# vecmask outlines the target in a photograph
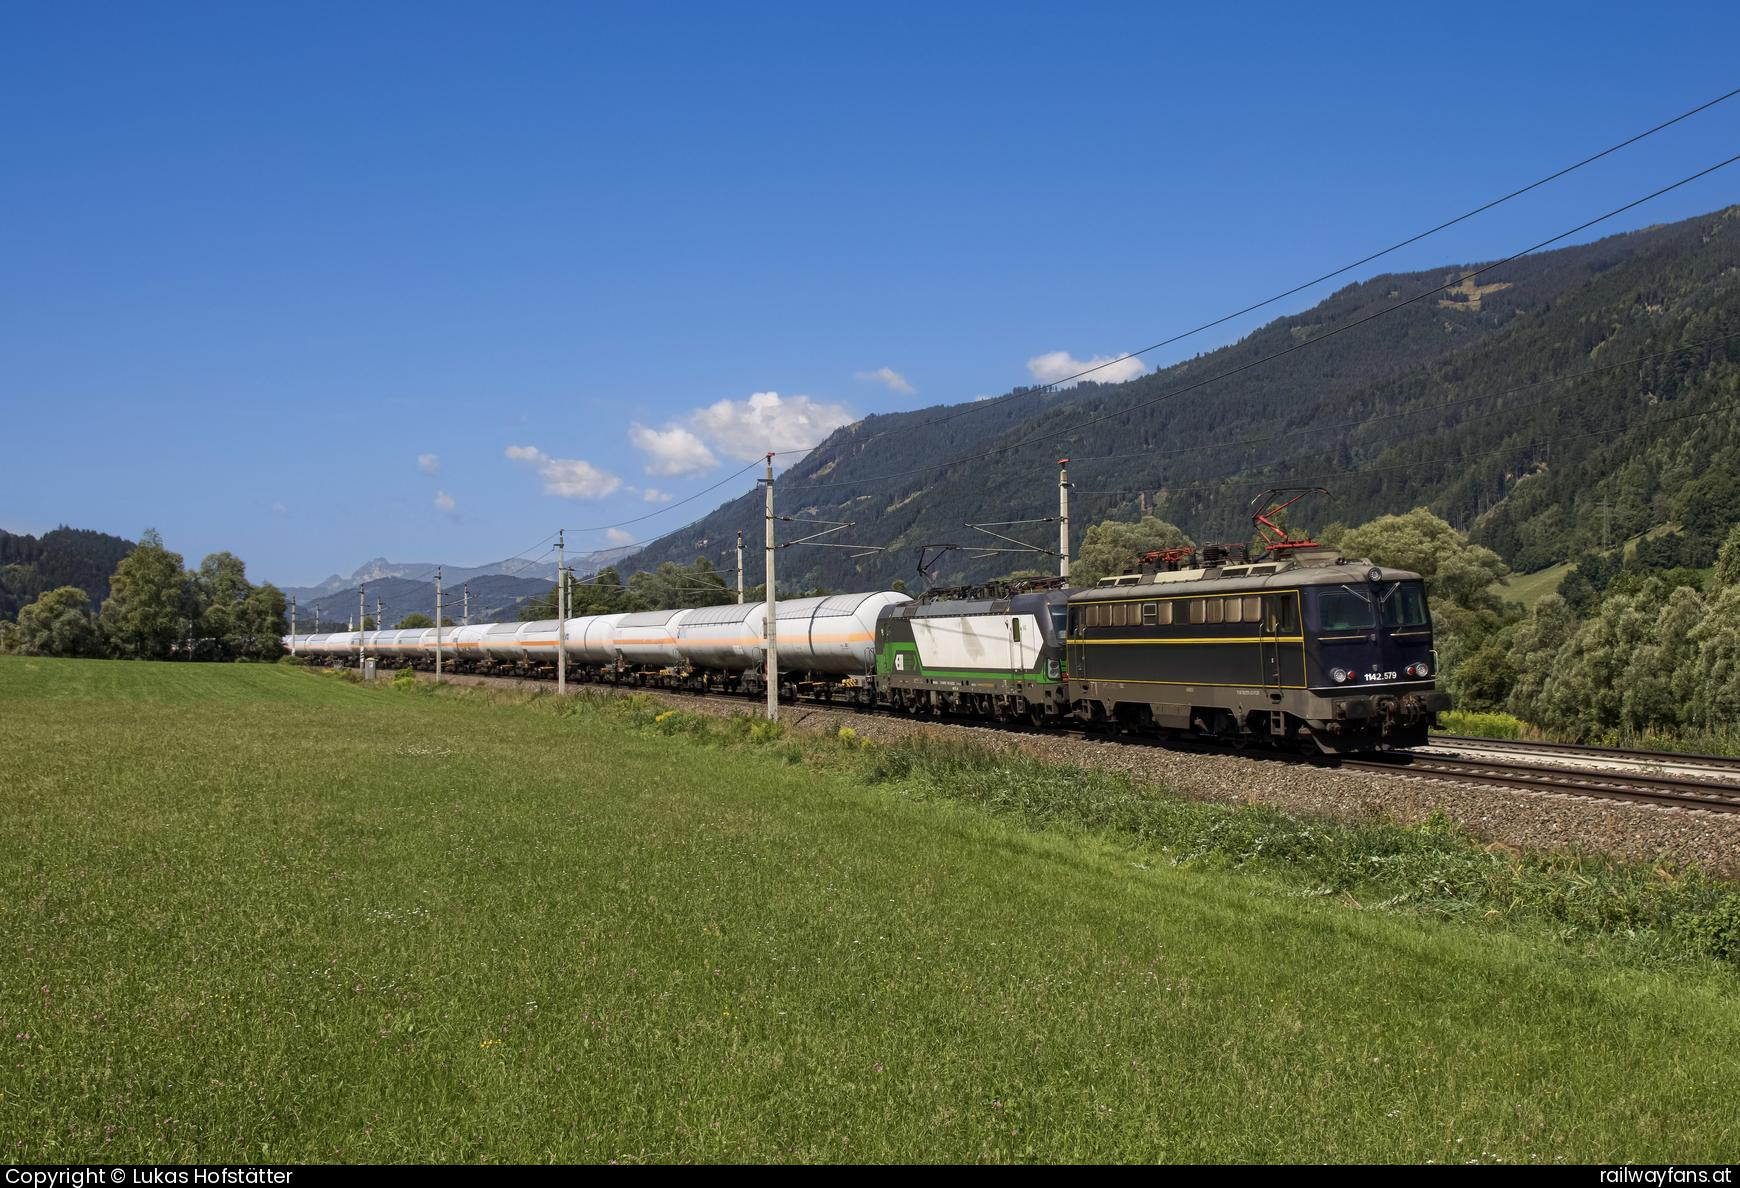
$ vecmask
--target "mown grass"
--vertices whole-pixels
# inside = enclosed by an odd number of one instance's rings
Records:
[[[1094,776],[924,748],[865,748],[855,738],[799,743],[747,722],[716,725],[646,706],[366,688],[286,666],[202,666],[0,659],[0,783],[7,801],[0,879],[7,960],[0,978],[0,1141],[9,1160],[1065,1160],[1725,1160],[1736,1147],[1740,1005],[1732,973],[1669,923],[1653,945],[1625,939],[1638,925],[1494,906],[1491,873],[1518,860],[1491,854],[1470,886],[1380,911],[1356,909],[1357,887],[1390,885],[1361,862],[1419,873],[1400,838],[1438,854],[1482,854],[1446,830],[1360,833],[1226,809],[1214,843],[1185,852],[1176,839],[1214,824],[1203,809]],[[1720,887],[1669,874],[1673,910],[1640,922],[1691,919],[1718,907]],[[1567,901],[1613,893],[1594,868],[1564,868]]]

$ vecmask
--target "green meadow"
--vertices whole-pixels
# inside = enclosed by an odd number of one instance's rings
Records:
[[[1494,854],[1443,828],[1342,827],[1184,801],[1094,775],[924,748],[870,748],[853,739],[798,739],[632,703],[367,686],[287,665],[186,665],[0,657],[0,944],[0,1141],[7,1162],[596,1161],[1149,1161],[1730,1162],[1740,1150],[1740,918],[1733,889],[1695,875]]]

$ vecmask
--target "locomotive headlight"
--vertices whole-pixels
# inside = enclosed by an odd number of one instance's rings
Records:
[[[1409,675],[1422,678],[1430,675],[1430,668],[1425,662],[1418,662],[1407,666],[1406,671]]]
[[[1366,576],[1368,581],[1372,583],[1376,583],[1382,580],[1382,570],[1375,566],[1368,569]]]
[[[1341,668],[1334,668],[1330,674],[1333,680],[1337,683],[1345,683],[1350,676],[1349,671]]]

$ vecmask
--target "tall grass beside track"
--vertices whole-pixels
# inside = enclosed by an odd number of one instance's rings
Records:
[[[597,1160],[1157,1160],[1725,1161],[1740,1147],[1740,900],[1731,886],[1680,872],[1483,851],[1447,827],[1340,826],[1179,800],[1099,774],[935,747],[787,738],[760,726],[673,713],[651,702],[365,687],[294,668],[0,659],[0,944],[0,1143],[10,1161]]]

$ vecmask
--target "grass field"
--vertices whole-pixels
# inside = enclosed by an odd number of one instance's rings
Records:
[[[1568,563],[1562,563],[1531,573],[1510,575],[1506,584],[1495,588],[1501,599],[1520,603],[1529,610],[1547,594],[1556,593],[1563,579],[1572,566]]]
[[[0,659],[0,787],[3,791],[0,1137],[8,1161],[1099,1160],[1730,1161],[1740,1146],[1740,988],[1716,963],[1652,968],[1545,934],[1370,910],[1268,874],[1180,865],[1105,831],[1041,826],[984,804],[921,795],[898,775],[870,783],[861,765],[815,761],[783,742],[733,745],[637,726],[603,709],[366,688],[294,668]]]

